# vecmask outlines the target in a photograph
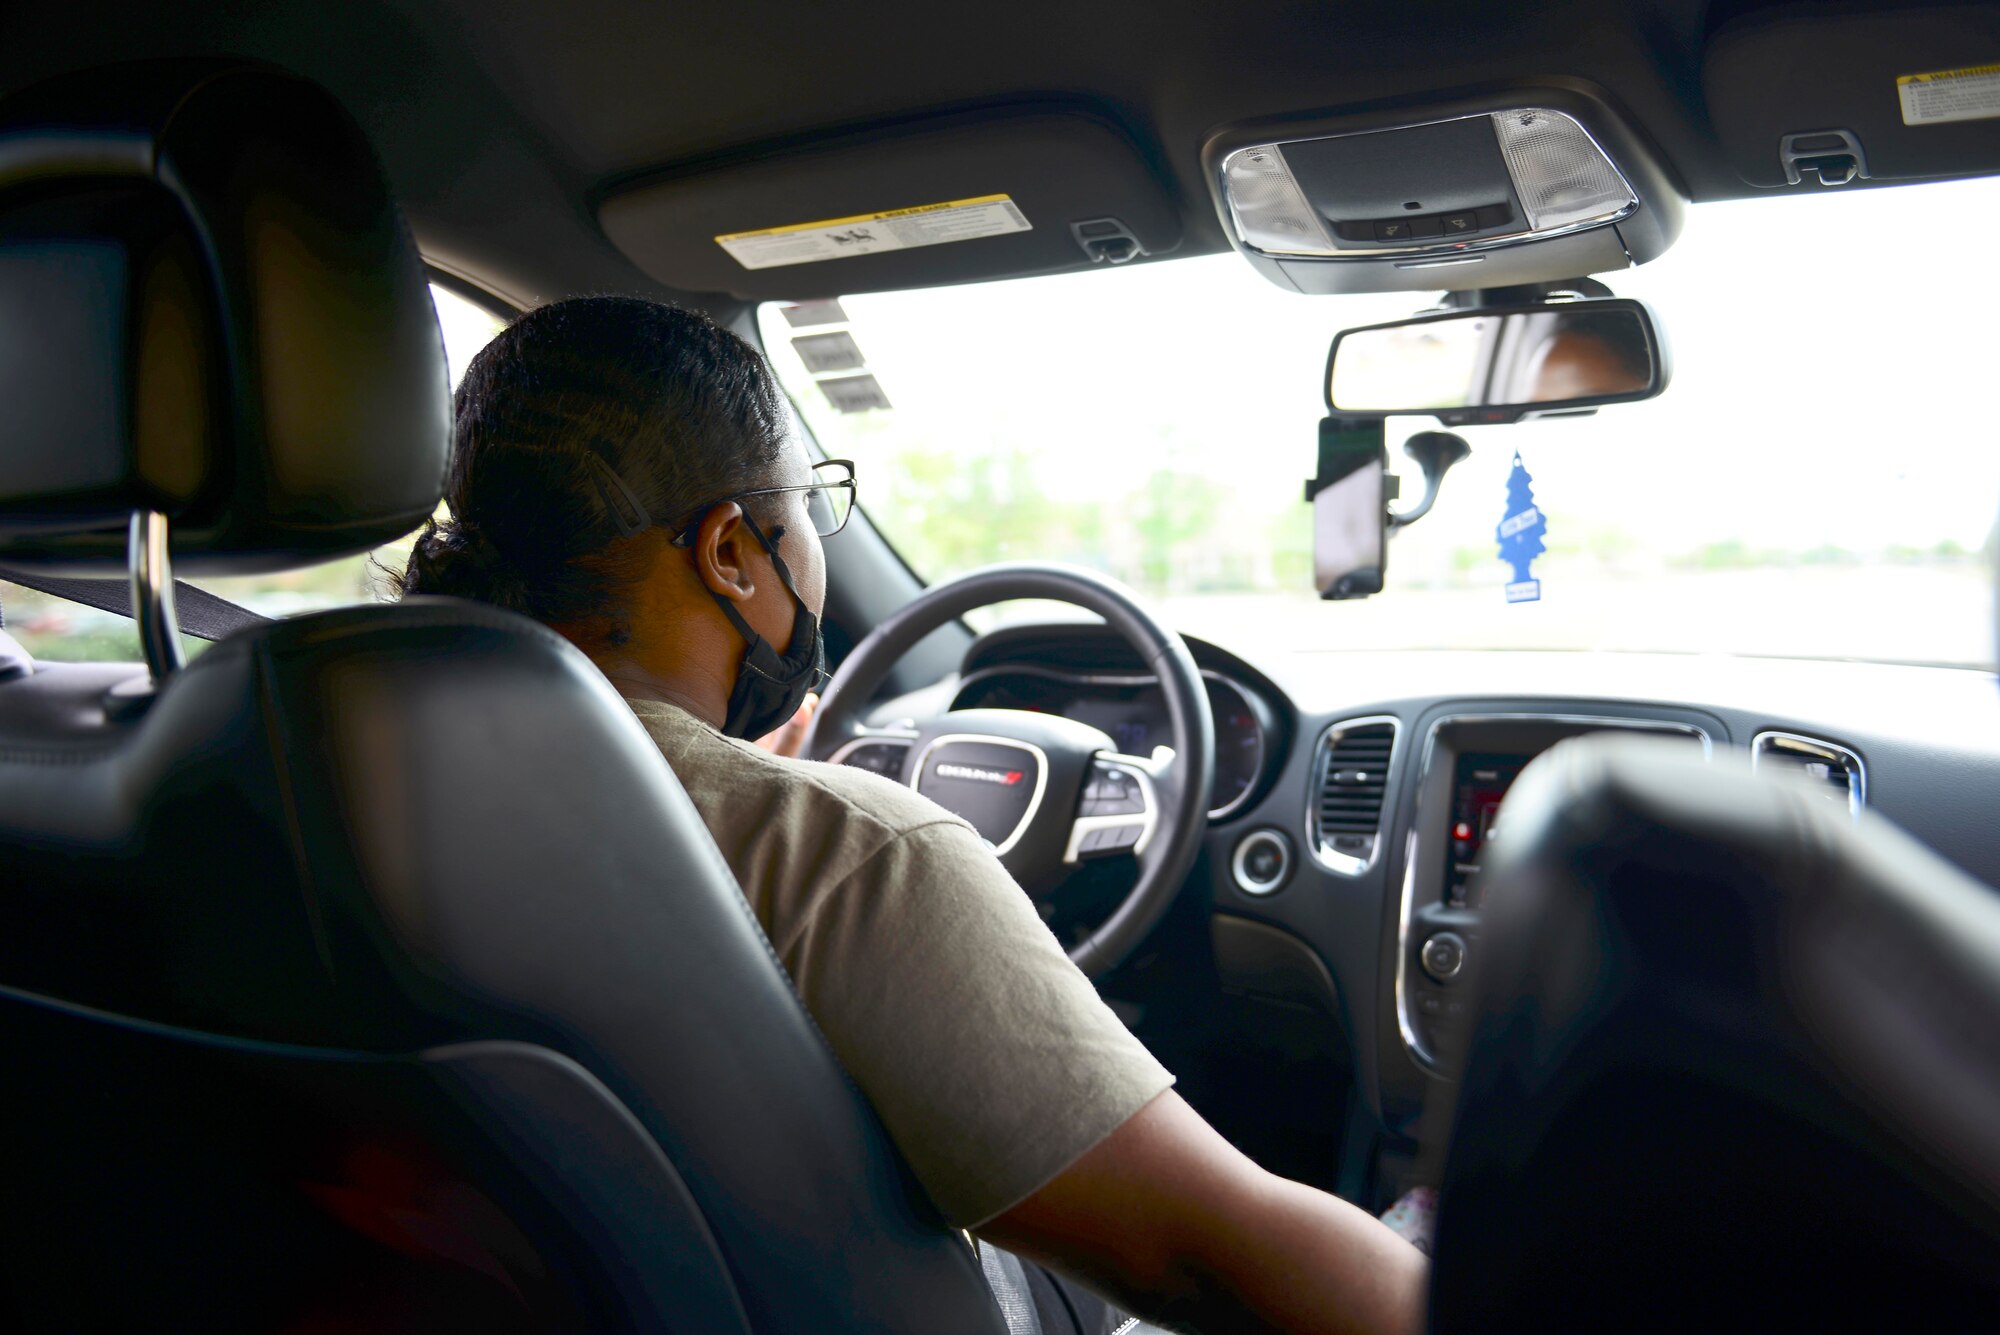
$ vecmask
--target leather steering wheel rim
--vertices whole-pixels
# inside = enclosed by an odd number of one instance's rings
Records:
[[[1085,975],[1096,978],[1123,961],[1162,917],[1192,870],[1206,828],[1214,774],[1213,716],[1203,680],[1181,636],[1161,624],[1124,585],[1085,568],[1041,563],[1010,563],[985,567],[933,585],[875,627],[847,656],[823,694],[803,752],[818,759],[854,737],[856,720],[895,663],[931,632],[971,611],[1002,601],[1029,599],[1060,601],[1097,614],[1137,652],[1146,670],[1157,677],[1167,708],[1174,758],[1161,789],[1158,830],[1140,861],[1138,881],[1115,911],[1068,954]]]

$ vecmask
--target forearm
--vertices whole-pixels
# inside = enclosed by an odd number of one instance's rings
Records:
[[[1185,1277],[1161,1317],[1203,1333],[1241,1331],[1413,1333],[1421,1331],[1428,1259],[1372,1216],[1331,1195],[1266,1174],[1260,1190],[1250,1191],[1235,1228],[1209,1232],[1187,1249],[1174,1267]]]
[[[1374,1218],[1332,1195],[1267,1175],[1226,1218],[1214,1218],[1190,1236],[1153,1238],[1168,1245],[1137,1249],[1123,1256],[1083,1259],[1043,1249],[1033,1237],[1005,1236],[995,1241],[1085,1282],[1131,1313],[1165,1328],[1214,1335],[1270,1331],[1383,1335],[1411,1335],[1420,1330],[1429,1264],[1424,1256]],[[1152,1221],[1133,1218],[1134,1234],[1147,1232]]]
[[[977,1230],[983,1237],[1089,1284],[1138,1316],[1168,1327],[1209,1332],[1273,1330],[1408,1335],[1420,1329],[1429,1266],[1424,1256],[1372,1216],[1326,1193],[1267,1174],[1226,1143],[1170,1091],[1035,1196]]]

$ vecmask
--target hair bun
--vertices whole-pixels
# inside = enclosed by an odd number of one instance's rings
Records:
[[[403,593],[469,598],[523,613],[529,612],[530,589],[479,525],[453,518],[442,523],[432,517],[414,544],[403,580]]]

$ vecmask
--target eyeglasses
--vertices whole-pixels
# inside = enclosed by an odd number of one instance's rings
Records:
[[[691,546],[702,518],[717,505],[755,497],[796,493],[803,493],[806,512],[817,534],[823,538],[832,536],[843,529],[853,510],[856,491],[855,469],[852,460],[825,460],[812,466],[814,481],[804,485],[754,489],[730,494],[704,505],[672,541],[675,547]]]

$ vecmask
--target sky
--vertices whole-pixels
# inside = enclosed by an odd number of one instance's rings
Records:
[[[501,327],[501,322],[484,308],[434,283],[431,290],[439,317],[447,358],[451,387],[456,390],[470,361]]]

